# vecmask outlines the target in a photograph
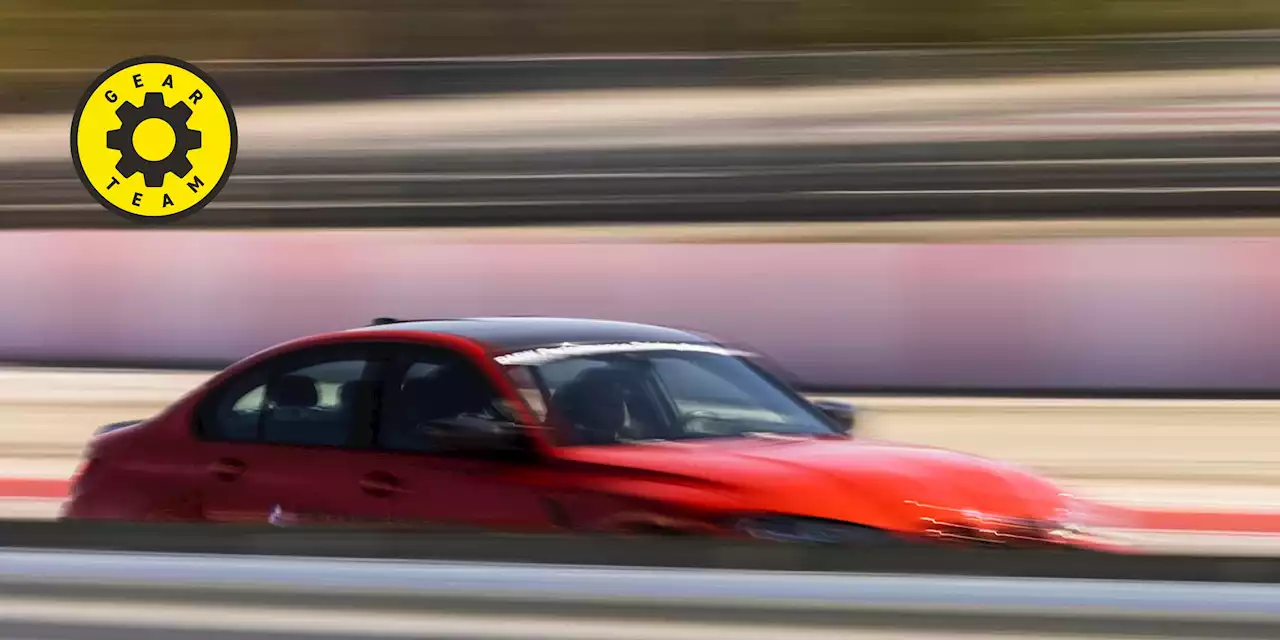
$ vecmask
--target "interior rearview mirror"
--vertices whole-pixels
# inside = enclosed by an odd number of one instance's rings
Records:
[[[813,403],[826,415],[841,426],[843,432],[847,434],[852,434],[856,425],[856,409],[853,405],[844,402],[829,400],[820,400]]]

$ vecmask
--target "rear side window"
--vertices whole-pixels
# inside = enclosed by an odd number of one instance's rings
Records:
[[[201,436],[211,440],[309,446],[345,446],[359,441],[368,430],[377,387],[370,375],[374,364],[366,357],[348,350],[327,358],[294,358],[250,372],[221,390],[213,403],[201,416]]]

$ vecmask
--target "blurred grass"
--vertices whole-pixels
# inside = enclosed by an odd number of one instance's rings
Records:
[[[197,60],[227,58],[413,56],[536,53],[807,48],[897,42],[934,43],[988,41],[1008,38],[1280,27],[1280,0],[889,0],[484,0],[433,0],[425,3],[408,0],[315,0],[303,2],[233,0],[180,2],[152,0],[0,0],[0,66],[9,68],[100,67],[110,62],[145,53],[159,53]]]

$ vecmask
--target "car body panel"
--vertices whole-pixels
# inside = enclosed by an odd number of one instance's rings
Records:
[[[259,352],[217,374],[152,418],[96,436],[88,449],[94,472],[77,480],[65,517],[149,520],[264,521],[286,524],[332,521],[435,523],[506,530],[677,531],[736,536],[734,521],[755,514],[819,518],[918,536],[943,524],[989,514],[1007,520],[1058,521],[1072,504],[1050,481],[1013,466],[950,451],[893,444],[844,435],[742,437],[595,446],[558,447],[495,359],[501,353],[587,339],[609,341],[648,340],[714,344],[709,338],[661,327],[571,319],[509,318],[388,324],[302,338]],[[528,457],[484,457],[201,440],[195,427],[203,398],[244,374],[300,350],[342,344],[426,345],[459,354],[478,367],[524,429],[531,450]]]
[[[691,500],[727,512],[779,513],[853,522],[891,530],[912,531],[920,528],[925,518],[941,517],[944,509],[959,508],[1008,517],[1050,520],[1067,504],[1055,485],[1031,474],[978,458],[939,449],[902,446],[856,439],[777,439],[767,440],[735,440],[661,443],[638,446],[577,447],[564,450],[563,457],[594,466],[604,485],[622,493],[665,494],[668,500]],[[637,473],[639,469],[664,476],[655,484]]]

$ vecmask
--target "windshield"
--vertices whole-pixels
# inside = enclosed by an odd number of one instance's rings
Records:
[[[507,367],[533,409],[557,432],[559,444],[570,446],[665,440],[736,437],[758,434],[833,435],[837,432],[815,408],[752,365],[738,357],[713,353],[670,351],[645,351],[564,358],[533,365]]]

